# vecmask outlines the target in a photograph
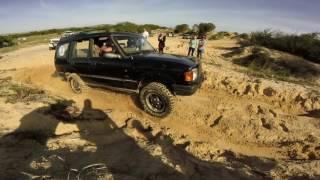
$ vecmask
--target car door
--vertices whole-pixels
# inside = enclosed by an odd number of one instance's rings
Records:
[[[90,41],[88,40],[83,40],[79,41],[76,41],[72,43],[72,49],[71,54],[70,63],[73,68],[74,73],[75,72],[82,77],[83,76],[85,76],[91,73],[91,68],[93,64],[91,62],[89,58],[90,58]]]
[[[90,73],[92,78],[96,84],[97,85],[101,86],[105,86],[119,88],[126,88],[126,83],[133,81],[127,76],[129,69],[132,65],[132,62],[128,59],[122,56],[121,54],[115,45],[113,45],[113,52],[105,53],[106,54],[101,54],[101,50],[104,47],[100,47],[96,45],[96,43],[101,45],[101,43],[97,42],[98,40],[97,39],[93,40],[92,38],[91,43],[92,55],[90,59],[91,63],[95,66],[91,71]],[[93,52],[97,50],[100,51],[100,53],[98,52]]]

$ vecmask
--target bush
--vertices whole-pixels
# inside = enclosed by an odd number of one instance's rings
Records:
[[[218,40],[222,39],[226,37],[230,37],[232,35],[228,32],[223,31],[219,32],[215,34],[210,37],[209,36],[209,40]]]
[[[267,30],[260,32],[253,32],[250,37],[248,41],[248,45],[257,45],[264,46],[268,48],[274,49],[286,52],[303,57],[308,60],[312,61],[316,63],[320,63],[320,41],[317,33],[301,34],[302,35],[291,34],[287,34],[280,32],[273,32],[269,30]]]
[[[181,25],[177,25],[175,28],[174,32],[177,33],[183,33],[189,31],[189,25],[185,24],[179,24]]]
[[[247,33],[243,33],[237,36],[242,39],[247,40],[249,39],[249,35]]]
[[[6,47],[14,45],[14,42],[12,37],[8,36],[0,36],[0,48]]]
[[[122,32],[138,32],[139,26],[133,23],[129,22],[122,22],[124,23],[119,23],[115,25],[112,27],[115,31]]]

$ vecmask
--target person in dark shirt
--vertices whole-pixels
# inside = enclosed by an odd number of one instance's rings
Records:
[[[158,35],[158,39],[159,45],[158,43],[159,53],[163,54],[165,52],[163,51],[165,46],[166,37],[164,34],[163,36],[161,32],[159,36]]]

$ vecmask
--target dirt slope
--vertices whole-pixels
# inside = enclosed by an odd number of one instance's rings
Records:
[[[0,61],[0,69],[10,69],[10,71],[1,71],[0,77],[12,76],[15,81],[25,83],[37,88],[44,89],[50,96],[73,100],[82,112],[88,111],[85,105],[89,100],[94,107],[89,108],[89,117],[81,120],[66,122],[48,113],[49,105],[43,102],[36,102],[5,104],[5,96],[0,101],[0,128],[1,134],[14,133],[0,138],[0,166],[5,168],[0,171],[5,177],[18,176],[23,171],[35,175],[49,175],[58,178],[65,178],[72,168],[80,169],[89,164],[100,163],[109,169],[102,173],[106,179],[163,179],[167,177],[171,179],[213,179],[217,178],[232,179],[255,179],[274,178],[278,179],[298,177],[303,178],[319,178],[320,172],[320,118],[319,114],[320,104],[319,91],[315,88],[251,77],[232,70],[235,66],[225,61],[221,56],[229,48],[235,45],[235,41],[209,41],[204,68],[206,75],[206,80],[199,92],[189,97],[177,97],[177,106],[175,112],[167,118],[159,120],[145,114],[139,107],[136,96],[98,89],[90,89],[84,96],[72,93],[66,82],[61,78],[54,76],[53,51],[48,51],[46,45],[20,50],[6,55]],[[185,40],[168,38],[168,52],[185,53],[187,46]],[[104,116],[103,120],[91,120],[95,116],[103,111]],[[155,44],[157,39],[153,38],[151,42]],[[25,163],[18,162],[25,158]],[[99,111],[91,111],[92,108]]]

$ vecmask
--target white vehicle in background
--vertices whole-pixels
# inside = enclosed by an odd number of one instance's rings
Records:
[[[50,39],[49,44],[49,50],[54,50],[55,49],[57,45],[60,40],[60,38],[52,38],[54,39]]]
[[[75,34],[71,31],[65,31],[62,35],[62,37],[65,37]]]

